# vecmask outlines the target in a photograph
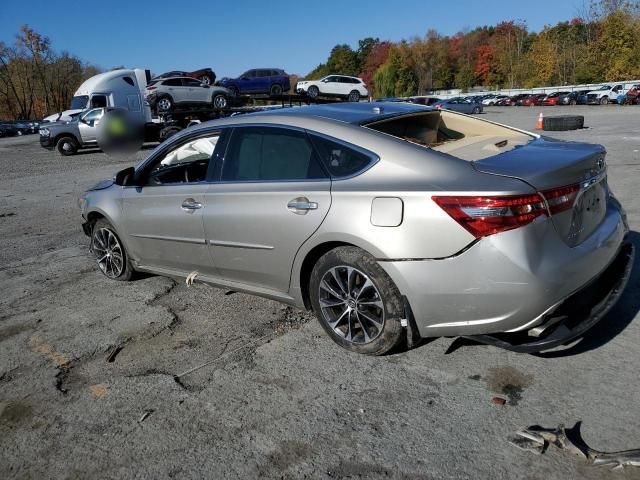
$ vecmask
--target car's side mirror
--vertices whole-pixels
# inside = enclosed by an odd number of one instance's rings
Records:
[[[133,185],[135,176],[135,167],[128,167],[116,173],[114,180],[114,184],[121,186],[126,186]]]

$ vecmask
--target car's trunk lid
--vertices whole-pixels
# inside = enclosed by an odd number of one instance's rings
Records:
[[[525,145],[504,153],[473,162],[474,168],[484,173],[516,178],[524,181],[542,193],[565,186],[578,185],[579,190],[572,208],[552,215],[553,224],[560,235],[568,245],[575,246],[581,243],[595,230],[605,217],[608,192],[605,160],[606,149],[599,145],[559,141],[543,138],[539,138]]]

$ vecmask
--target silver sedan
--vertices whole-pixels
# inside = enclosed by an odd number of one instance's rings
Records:
[[[359,103],[290,108],[211,121],[182,132],[157,148],[139,166],[126,169],[80,196],[81,211],[98,267],[109,279],[128,280],[138,271],[186,278],[274,299],[315,312],[322,326],[336,343],[355,352],[379,355],[423,337],[466,336],[521,352],[541,351],[577,338],[602,317],[616,301],[629,276],[634,249],[626,240],[628,228],[624,211],[607,185],[605,152],[602,146],[558,141],[458,113],[409,104],[387,103]]]

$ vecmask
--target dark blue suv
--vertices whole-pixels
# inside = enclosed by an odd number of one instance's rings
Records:
[[[288,74],[282,69],[266,68],[262,69],[256,69],[248,70],[237,78],[224,78],[220,80],[219,85],[227,88],[233,91],[235,95],[248,94],[268,94],[272,96],[277,96],[290,90],[290,83]]]

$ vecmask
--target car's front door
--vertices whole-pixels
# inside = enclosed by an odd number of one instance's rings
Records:
[[[123,188],[123,209],[125,220],[126,243],[134,258],[143,266],[168,270],[181,274],[197,271],[204,274],[212,274],[211,260],[204,234],[202,218],[206,210],[205,193],[208,187],[207,179],[210,164],[220,138],[220,132],[207,132],[170,144],[165,151],[161,152],[137,175],[136,186]]]
[[[210,97],[210,88],[208,85],[204,86],[201,82],[195,79],[189,78],[183,78],[182,81],[184,90],[188,90],[188,98],[190,102],[197,103],[204,103],[209,101]]]
[[[217,273],[227,280],[264,287],[284,292],[288,291],[292,264],[297,251],[321,224],[330,207],[331,199],[330,190],[331,182],[321,166],[306,133],[301,130],[278,127],[235,127],[225,154],[219,182],[210,185],[205,195],[204,227]]]
[[[239,91],[241,93],[251,93],[256,91],[256,81],[257,83],[256,74],[257,70],[249,70],[241,75],[236,81],[238,85]]]
[[[82,144],[92,144],[97,142],[97,127],[104,113],[104,108],[95,108],[81,115],[78,121],[78,128],[80,133]]]

